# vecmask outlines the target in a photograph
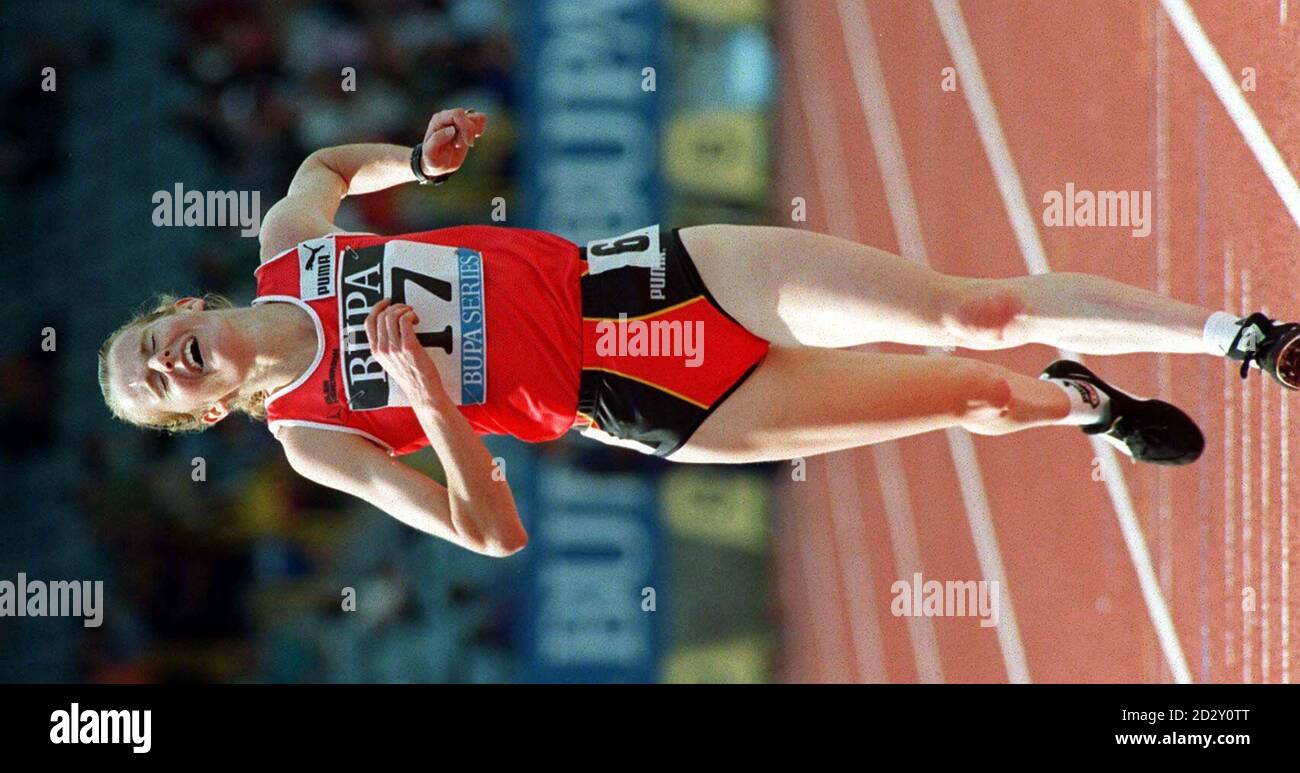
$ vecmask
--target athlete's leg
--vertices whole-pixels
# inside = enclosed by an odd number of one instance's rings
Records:
[[[1065,392],[1056,385],[978,361],[952,357],[886,354],[798,347],[773,347],[757,370],[694,432],[687,444],[670,456],[673,461],[712,463],[740,463],[794,458],[861,446],[959,425],[980,434],[1002,434],[1042,425],[1060,423],[1071,409]]]
[[[882,250],[815,232],[775,227],[712,225],[681,229],[680,234],[705,283],[723,308],[756,334],[778,344],[837,347],[884,341],[918,345],[997,349],[1038,342],[1082,353],[1113,354],[1136,352],[1206,353],[1202,332],[1212,310],[1176,301],[1152,292],[1101,277],[1074,273],[1057,273],[1002,279],[978,279],[949,276]]]

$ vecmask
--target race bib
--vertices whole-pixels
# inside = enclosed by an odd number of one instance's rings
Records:
[[[614,238],[593,240],[587,243],[588,273],[594,275],[610,270],[627,266],[634,266],[650,269],[661,268],[662,262],[659,240],[659,225],[653,225]]]
[[[414,308],[420,321],[416,328],[420,343],[433,359],[444,389],[456,405],[482,404],[486,399],[486,354],[482,256],[475,250],[397,240],[367,247],[345,247],[340,258],[339,303],[341,347],[343,351],[343,379],[348,405],[353,410],[370,410],[411,405],[410,400],[389,378],[371,351],[364,323],[376,303],[386,297]]]

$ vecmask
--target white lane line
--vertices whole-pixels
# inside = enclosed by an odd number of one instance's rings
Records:
[[[888,681],[883,654],[883,638],[877,611],[877,599],[869,555],[869,538],[866,529],[859,479],[850,454],[837,453],[825,455],[825,466],[828,477],[832,516],[839,553],[841,589],[846,602],[854,651],[858,664],[858,681],[866,683],[884,683]]]
[[[840,0],[838,8],[841,30],[849,57],[859,99],[869,127],[869,136],[882,177],[887,204],[902,256],[924,264],[928,263],[928,255],[924,242],[919,216],[899,133],[894,117],[885,79],[876,48],[868,12],[862,3]]]
[[[1000,621],[996,628],[999,642],[1006,664],[1008,679],[1011,683],[1029,683],[1031,679],[1019,632],[1018,623],[1012,603],[999,547],[994,530],[984,484],[970,435],[966,431],[949,428],[946,432],[953,454],[963,500],[968,513],[979,514],[969,520],[981,570],[986,578],[1000,578]]]
[[[796,22],[794,35],[799,42],[796,49],[807,53],[795,63],[803,124],[813,141],[810,148],[814,160],[813,183],[822,206],[826,208],[828,229],[831,233],[851,239],[858,234],[858,225],[849,194],[852,188],[846,172],[843,149],[838,139],[834,105],[822,79],[819,41],[810,40],[807,25]],[[870,548],[858,491],[861,483],[854,466],[834,463],[847,477],[831,476],[840,491],[851,490],[857,504],[856,510],[845,507],[843,498],[835,497],[831,515],[836,529],[845,538],[837,541],[841,569],[839,578],[849,610],[854,657],[861,678],[868,681],[886,682],[885,656],[867,559]],[[828,474],[838,454],[827,456]],[[902,471],[893,471],[903,480]]]
[[[812,616],[811,624],[815,643],[815,664],[817,679],[824,682],[840,682],[852,680],[857,675],[852,670],[846,675],[834,670],[834,657],[842,651],[840,625],[843,619],[832,603],[828,608],[828,601],[833,600],[837,582],[831,575],[826,563],[837,561],[832,549],[815,522],[825,514],[820,506],[805,513],[794,513],[799,525],[796,535],[803,570],[799,578],[811,603],[806,609]],[[809,459],[804,485],[813,485],[806,479],[811,478],[812,463]],[[792,124],[804,117],[796,110]],[[795,167],[802,170],[806,168],[801,164]],[[808,173],[801,173],[802,178]],[[810,500],[806,495],[804,501]]]
[[[1239,90],[1236,82],[1222,59],[1206,35],[1186,0],[1161,0],[1162,5],[1179,33],[1193,58],[1240,132],[1296,224],[1300,227],[1300,186],[1268,135],[1254,112]]]
[[[1211,474],[1213,467],[1207,463],[1197,464],[1198,492],[1197,502],[1198,518],[1198,618],[1200,637],[1199,679],[1204,682],[1210,681],[1212,672],[1212,614],[1210,606],[1211,565],[1210,561],[1211,527],[1213,518],[1211,504]],[[1208,235],[1207,106],[1203,99],[1197,98],[1197,218],[1196,239],[1197,303],[1203,307],[1210,306],[1210,275],[1208,269],[1209,240]],[[1199,421],[1202,427],[1210,426],[1211,400],[1196,400]],[[1198,366],[1200,383],[1208,387],[1211,382],[1211,358],[1202,357]],[[1215,363],[1221,370],[1223,364]]]
[[[898,129],[895,120],[868,13],[862,4],[841,0],[838,7],[842,33],[850,60],[861,105],[868,122],[870,139],[881,175],[889,212],[902,256],[928,266],[928,255]],[[997,581],[1001,590],[1001,617],[997,633],[1009,680],[1018,683],[1030,682],[1028,666],[1017,623],[983,480],[973,445],[963,431],[950,429],[946,433],[982,575],[988,581]],[[922,659],[933,660],[937,671],[939,658],[932,625],[914,634],[913,645],[917,652],[919,670]],[[914,562],[920,570],[919,549],[915,546],[914,523],[911,519],[908,545],[895,540],[895,551],[903,577],[912,576],[901,564]],[[891,450],[890,455],[897,457],[897,450]]]
[[[1223,393],[1224,415],[1223,439],[1224,443],[1224,519],[1223,530],[1224,612],[1223,627],[1224,649],[1224,675],[1231,673],[1236,657],[1236,626],[1235,616],[1241,612],[1240,599],[1235,570],[1237,561],[1236,542],[1236,485],[1239,479],[1236,469],[1240,433],[1236,423],[1235,407],[1238,399],[1236,392],[1239,385],[1235,369],[1225,367]],[[1224,245],[1223,259],[1224,273],[1224,300],[1222,308],[1231,309],[1237,302],[1235,295],[1235,264],[1233,246],[1229,243]]]
[[[841,618],[835,601],[836,583],[825,566],[834,549],[818,522],[820,512],[796,513],[799,532],[796,537],[798,545],[801,576],[808,579],[804,584],[810,602],[817,655],[818,676],[828,682],[841,683],[851,681],[854,675],[835,667],[834,653],[841,652],[839,622]]]
[[[919,544],[917,540],[914,511],[905,474],[905,468],[897,442],[878,443],[871,447],[874,458],[879,488],[884,504],[898,578],[906,580],[923,573]],[[939,684],[945,682],[933,623],[930,617],[910,615],[906,619],[919,682],[926,684]]]
[[[1156,184],[1155,196],[1156,208],[1156,292],[1166,297],[1172,296],[1171,280],[1169,198],[1171,189],[1169,164],[1168,51],[1169,24],[1165,15],[1155,10],[1156,50],[1155,100]],[[1156,544],[1158,572],[1162,593],[1169,597],[1173,591],[1173,502],[1172,471],[1164,466],[1154,470],[1156,481]],[[1171,356],[1166,353],[1157,353],[1157,390],[1159,395],[1170,395],[1172,391]],[[1167,682],[1166,670],[1161,667],[1160,682]]]
[[[1271,483],[1270,479],[1271,455],[1270,431],[1271,424],[1268,404],[1269,384],[1263,379],[1259,379],[1260,399],[1260,444],[1259,448],[1260,470],[1259,560],[1260,578],[1259,620],[1260,636],[1260,655],[1259,676],[1262,683],[1269,683],[1270,653],[1270,616],[1271,612],[1270,597],[1270,539],[1269,530]],[[1265,315],[1270,313],[1266,306],[1260,309]]]
[[[1290,526],[1291,513],[1290,504],[1290,485],[1289,406],[1290,400],[1284,395],[1280,402],[1280,508],[1281,512],[1280,539],[1280,604],[1281,610],[1280,639],[1281,683],[1290,684],[1290,618],[1292,613],[1290,593],[1291,573],[1290,541],[1291,537]]]
[[[814,184],[821,192],[836,194],[821,196],[821,204],[827,212],[827,229],[836,235],[851,239],[859,230],[851,196],[852,186],[845,169],[845,157],[838,136],[838,129],[833,102],[826,87],[825,73],[821,71],[821,41],[811,39],[803,23],[794,24],[796,41],[795,50],[802,52],[795,60],[794,68],[798,83],[799,102],[805,127],[812,140],[809,150],[814,162]]]
[[[949,51],[954,57],[960,81],[975,122],[977,130],[993,171],[996,184],[1011,222],[1014,234],[1029,271],[1033,274],[1050,273],[1050,268],[1037,229],[1036,221],[1027,204],[1027,199],[979,64],[957,0],[931,0]]]
[[[1239,556],[1241,567],[1241,588],[1236,589],[1237,598],[1242,600],[1242,591],[1250,588],[1252,567],[1251,552],[1253,517],[1252,486],[1253,481],[1250,409],[1250,389],[1248,385],[1240,390],[1241,432],[1239,437],[1241,453],[1240,494],[1240,517],[1241,527]],[[1243,604],[1241,624],[1241,678],[1243,683],[1250,683],[1253,679],[1253,653],[1251,645],[1251,630],[1255,613],[1246,610]],[[1243,267],[1240,278],[1240,308],[1245,309],[1251,308],[1250,283],[1250,270]]]
[[[1050,268],[1018,175],[958,4],[955,0],[931,0],[948,48],[953,56],[973,117],[1028,270],[1035,274],[1048,273]],[[1090,439],[1119,522],[1120,529],[1136,571],[1141,591],[1165,658],[1177,682],[1190,683],[1192,679],[1168,606],[1155,575],[1151,559],[1116,452],[1095,436]],[[1076,358],[1074,354],[1062,351],[1062,356]]]

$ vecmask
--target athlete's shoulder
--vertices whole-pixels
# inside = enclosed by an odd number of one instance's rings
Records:
[[[356,472],[361,460],[389,456],[389,452],[367,437],[343,428],[332,428],[337,431],[321,426],[309,426],[304,423],[278,427],[274,435],[280,443],[290,466],[298,473],[314,480],[319,480],[322,473]]]
[[[372,234],[333,230],[292,245],[262,261],[254,271],[257,284],[257,295],[293,295],[304,300],[310,300],[331,295],[327,292],[333,273],[338,239],[386,239]]]

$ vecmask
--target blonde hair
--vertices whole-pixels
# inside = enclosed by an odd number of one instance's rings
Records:
[[[139,313],[131,320],[112,333],[104,342],[98,351],[98,382],[106,404],[114,417],[132,425],[174,433],[203,431],[212,425],[203,421],[201,415],[182,413],[165,413],[158,420],[150,422],[139,420],[126,414],[112,393],[108,367],[108,354],[113,344],[123,333],[137,326],[147,324],[161,318],[179,313],[178,298],[168,294],[159,294],[154,300],[151,308]],[[232,412],[242,412],[257,420],[266,420],[265,403],[270,393],[260,391],[249,396],[241,398],[230,406]],[[230,309],[234,305],[224,296],[206,293],[203,297],[205,310]]]

